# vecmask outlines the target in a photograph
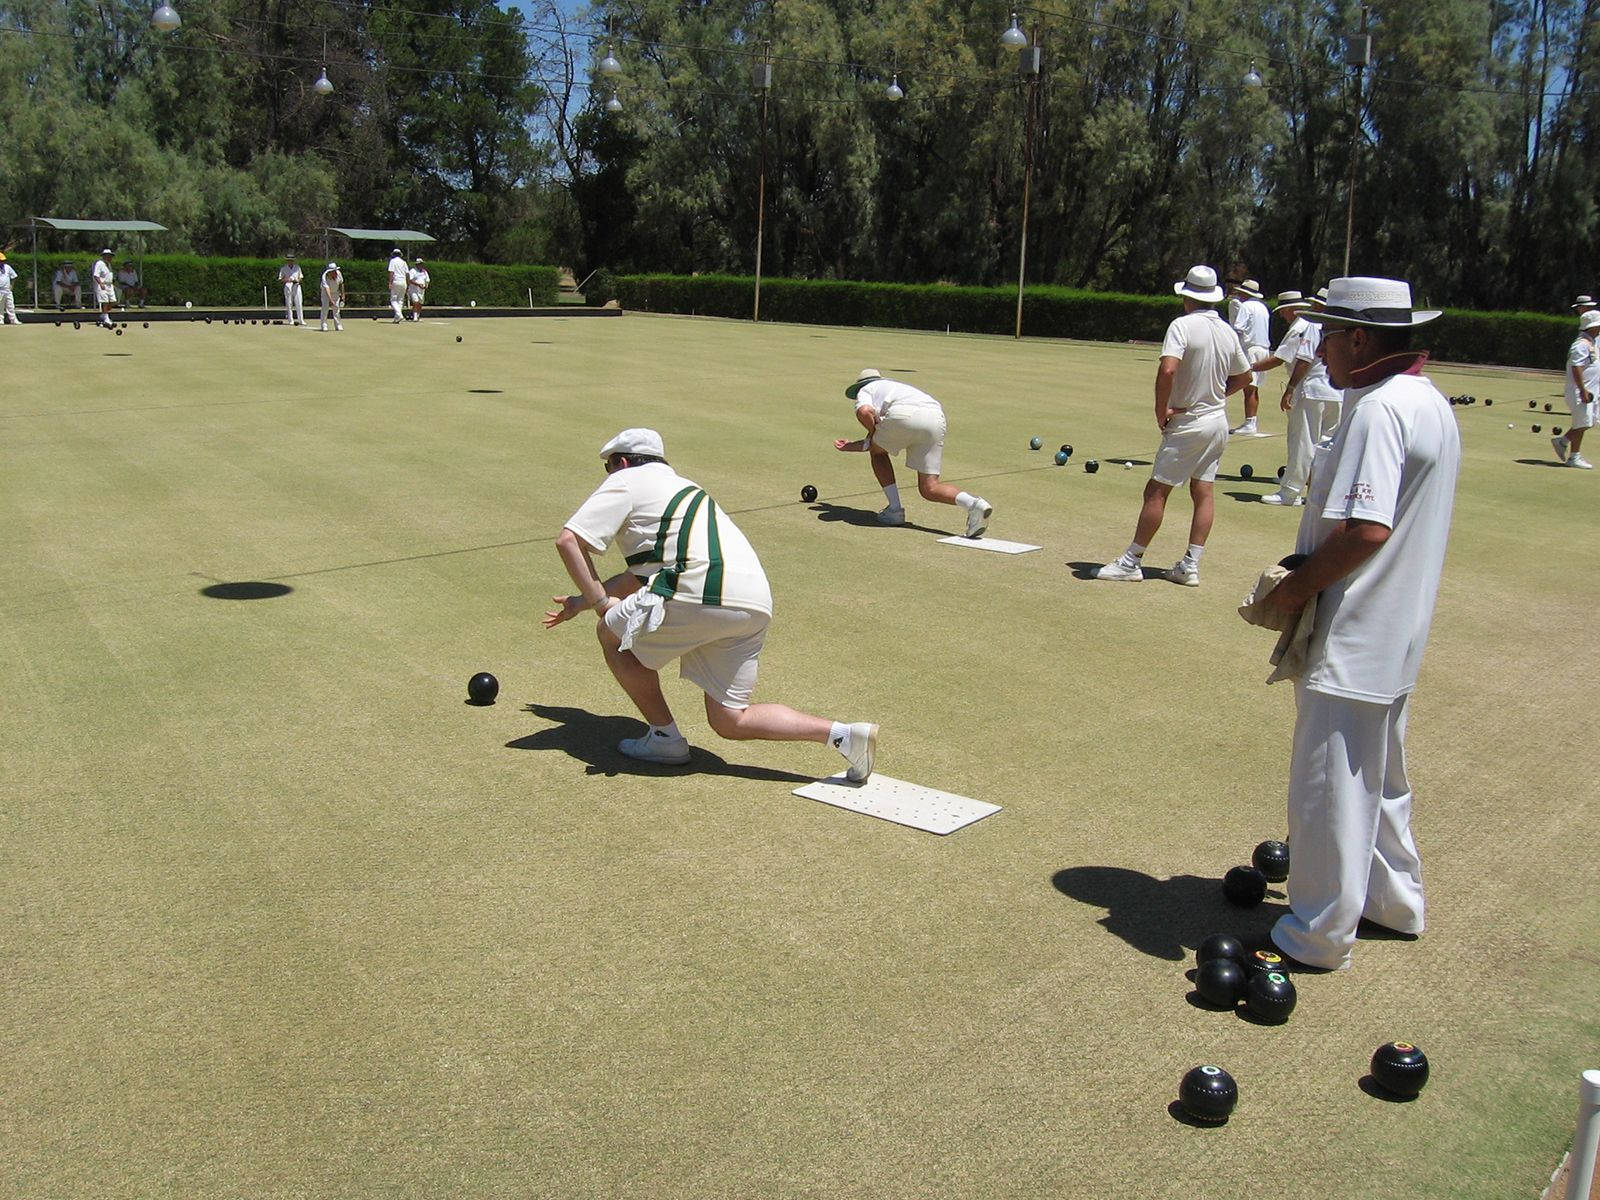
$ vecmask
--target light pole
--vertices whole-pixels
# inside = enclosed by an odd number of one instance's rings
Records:
[[[1360,33],[1346,36],[1346,64],[1355,67],[1355,82],[1347,190],[1347,222],[1343,274],[1349,277],[1355,208],[1357,160],[1361,141],[1361,98],[1364,68],[1371,60],[1371,37],[1367,34],[1368,10],[1364,4],[1361,9]]]
[[[770,42],[763,42],[763,60],[753,68],[753,82],[761,94],[760,141],[758,175],[758,219],[755,260],[753,321],[759,323],[764,231],[764,204],[766,149],[769,95],[772,82],[772,68],[770,58]]]
[[[1027,79],[1028,86],[1026,103],[1024,147],[1024,188],[1021,218],[1017,298],[1014,337],[1022,338],[1022,329],[1027,249],[1027,237],[1034,155],[1035,129],[1037,114],[1039,80],[1042,68],[1042,50],[1039,44],[1038,25],[1034,24],[1031,38],[1022,32],[1017,13],[1013,12],[1010,26],[1001,37],[1001,45],[1018,50],[1020,74]]]

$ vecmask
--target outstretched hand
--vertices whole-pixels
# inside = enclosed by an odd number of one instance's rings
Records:
[[[849,451],[856,448],[854,443],[850,440],[841,438],[834,441],[834,446],[837,451]]]
[[[581,595],[553,596],[554,601],[562,606],[558,609],[546,612],[542,620],[543,626],[548,629],[566,621],[577,615],[584,606],[584,599]]]

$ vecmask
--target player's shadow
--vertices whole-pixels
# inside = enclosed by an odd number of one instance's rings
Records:
[[[1161,880],[1131,869],[1104,866],[1079,866],[1056,871],[1051,881],[1060,893],[1084,904],[1107,910],[1098,923],[1133,947],[1149,956],[1175,962],[1187,959],[1206,937],[1219,932],[1232,933],[1248,945],[1265,939],[1266,931],[1287,906],[1269,903],[1247,910],[1231,905],[1223,896],[1220,879],[1183,875]]]
[[[1568,469],[1564,463],[1556,460],[1537,459],[1519,458],[1514,461],[1518,464],[1539,467],[1558,468],[1563,470]]]
[[[1262,502],[1263,493],[1239,491],[1227,491],[1222,494],[1237,502],[1251,504],[1258,504]]]
[[[953,536],[950,531],[927,527],[908,521],[903,526],[884,526],[878,520],[876,511],[866,510],[827,501],[819,500],[810,505],[819,521],[845,523],[856,527],[885,529],[896,528],[914,530],[944,536]]]
[[[1098,571],[1104,562],[1068,561],[1067,566],[1076,580],[1096,581]],[[1168,579],[1168,574],[1165,569],[1153,567],[1142,568],[1143,579],[1147,581]]]
[[[556,723],[553,727],[506,742],[507,748],[521,750],[559,750],[586,764],[586,774],[613,777],[619,775],[660,776],[711,774],[762,781],[802,784],[812,782],[818,777],[774,769],[729,763],[718,755],[698,746],[692,748],[690,762],[681,765],[655,764],[629,758],[616,749],[621,739],[639,736],[645,729],[639,719],[621,716],[601,716],[582,709],[529,703],[522,710]]]

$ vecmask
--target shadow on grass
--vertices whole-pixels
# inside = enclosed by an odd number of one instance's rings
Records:
[[[952,531],[922,526],[910,521],[901,526],[886,526],[877,521],[877,511],[859,509],[851,506],[820,500],[811,505],[820,522],[839,522],[862,528],[903,529],[918,531],[943,536],[953,536]]]
[[[1514,461],[1518,464],[1539,467],[1557,468],[1565,470],[1569,469],[1566,464],[1559,461],[1554,460],[1519,458]]]
[[[1150,956],[1173,962],[1189,957],[1205,938],[1220,931],[1237,935],[1246,946],[1263,943],[1270,926],[1288,907],[1269,903],[1247,911],[1231,905],[1223,898],[1220,879],[1183,875],[1161,880],[1131,869],[1103,866],[1079,866],[1056,871],[1050,881],[1061,894],[1085,904],[1108,910],[1098,923],[1134,948]]]
[[[699,747],[692,747],[690,762],[680,765],[654,764],[626,757],[616,747],[623,738],[640,736],[645,727],[639,719],[620,716],[600,716],[582,709],[528,703],[522,710],[556,723],[554,727],[506,742],[507,748],[522,750],[558,750],[587,764],[586,774],[607,776],[630,775],[649,777],[708,774],[771,782],[805,784],[819,777],[768,768],[731,764],[719,756]]]

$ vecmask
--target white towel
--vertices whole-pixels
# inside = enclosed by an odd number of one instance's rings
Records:
[[[638,636],[654,632],[662,625],[665,615],[665,598],[652,592],[642,591],[633,594],[626,602],[627,615],[620,643],[621,650],[629,650]]]

